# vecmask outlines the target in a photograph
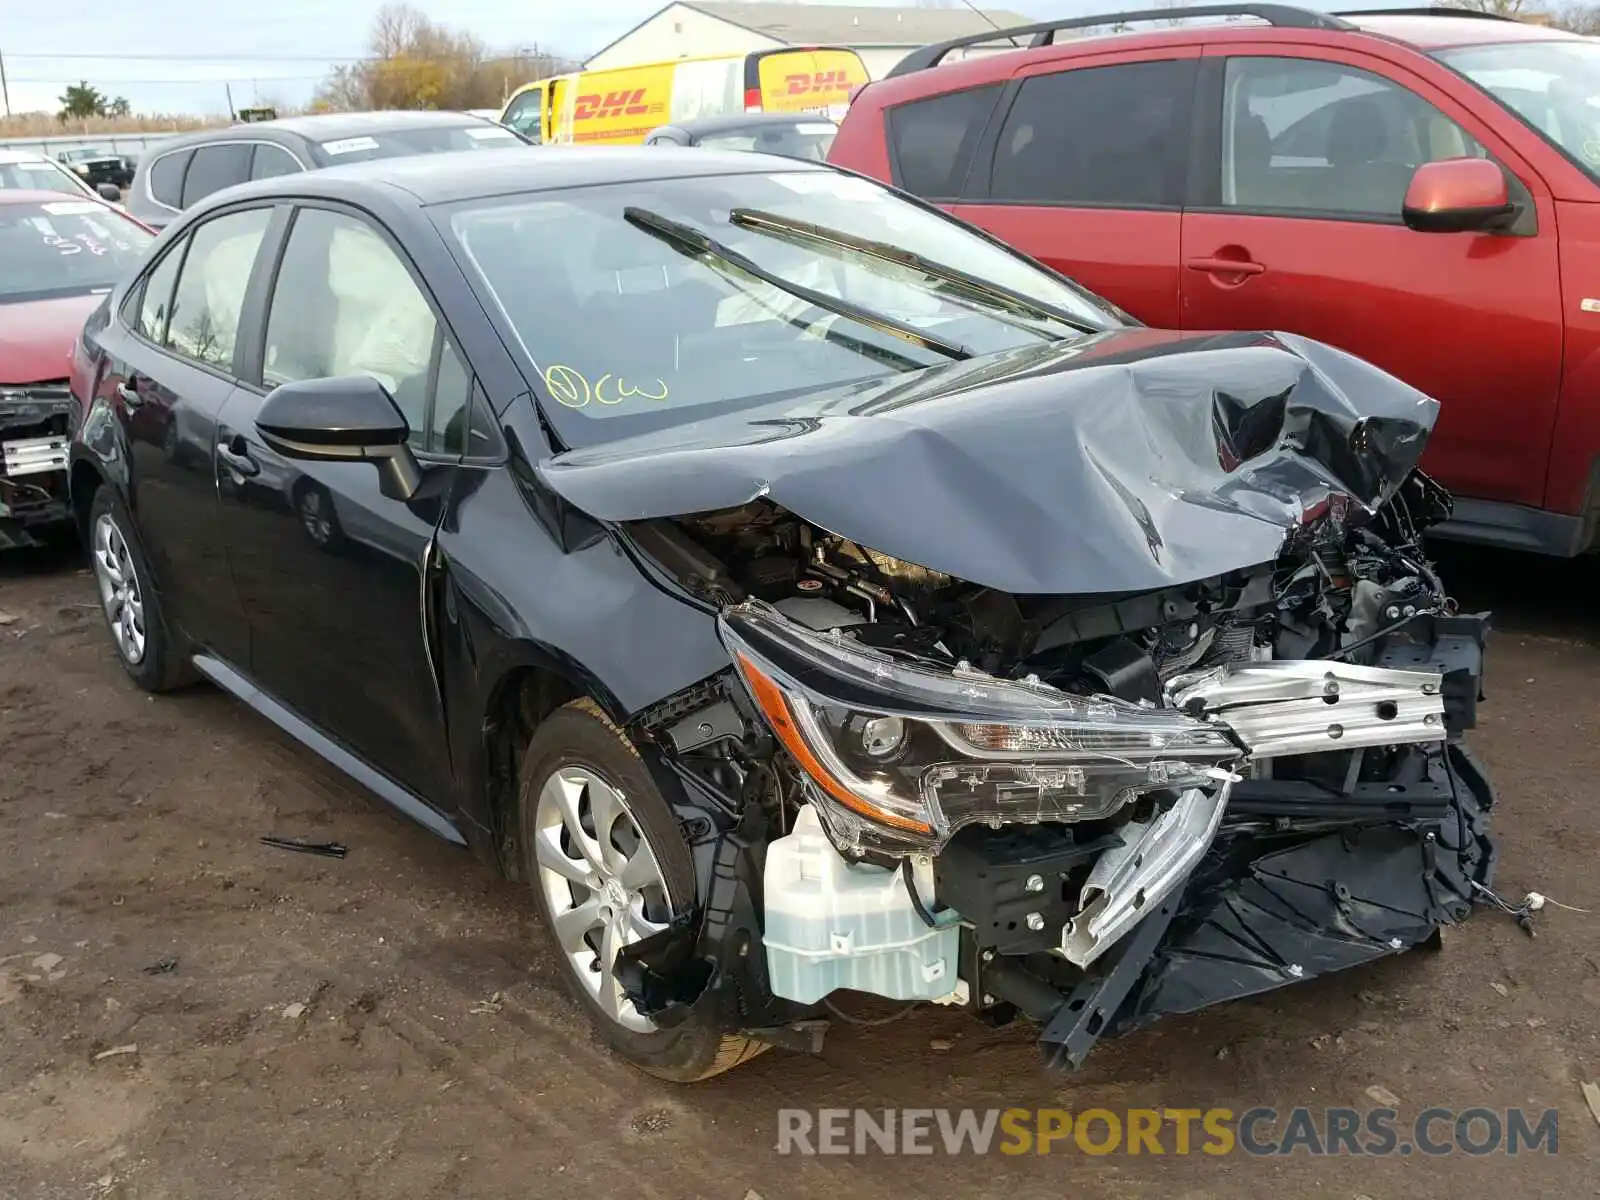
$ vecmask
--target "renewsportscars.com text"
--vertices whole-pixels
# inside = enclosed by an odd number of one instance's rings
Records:
[[[956,1155],[1077,1153],[1087,1155],[1247,1155],[1259,1157],[1296,1155],[1406,1156],[1557,1154],[1559,1110],[1428,1107],[1404,1121],[1395,1108],[1253,1108],[1247,1110],[1183,1108],[1155,1109],[947,1109],[778,1109],[777,1152],[800,1155]]]

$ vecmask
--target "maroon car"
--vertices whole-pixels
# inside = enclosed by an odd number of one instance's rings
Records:
[[[47,191],[0,190],[0,549],[35,544],[38,535],[53,527],[70,528],[67,494],[67,446],[76,409],[70,386],[73,351],[86,319],[116,283],[138,263],[155,234],[133,219],[99,200]]]

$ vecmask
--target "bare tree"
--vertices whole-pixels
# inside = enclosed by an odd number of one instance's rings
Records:
[[[1512,17],[1521,17],[1525,11],[1534,11],[1526,8],[1526,0],[1447,0],[1447,6],[1465,10],[1492,14],[1497,16]]]
[[[1170,11],[1172,15],[1154,23],[1159,27],[1180,28],[1184,22],[1182,10],[1188,7],[1190,0],[1155,0],[1153,8]]]
[[[511,90],[525,82],[576,69],[576,64],[533,47],[507,55],[491,55],[482,41],[470,34],[458,33],[436,23],[406,3],[385,4],[375,18],[369,41],[369,59],[337,67],[317,90],[313,108],[344,111],[400,108],[455,109],[499,107]]]
[[[1571,4],[1552,14],[1551,22],[1554,26],[1587,36],[1600,36],[1600,5],[1588,4]]]

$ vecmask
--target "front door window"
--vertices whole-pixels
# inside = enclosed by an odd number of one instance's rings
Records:
[[[1417,167],[1426,162],[1466,156],[1486,157],[1486,150],[1457,124],[1415,93],[1367,71],[1338,64],[1299,58],[1237,57],[1228,60],[1224,104],[1221,200],[1225,207],[1261,211],[1390,218],[1398,222],[1407,188]]]

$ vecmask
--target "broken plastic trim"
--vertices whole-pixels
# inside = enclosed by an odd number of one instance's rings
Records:
[[[1079,1068],[1101,1037],[1121,1035],[1166,1017],[1253,995],[1423,946],[1437,945],[1439,927],[1467,919],[1479,886],[1492,886],[1498,850],[1488,828],[1495,792],[1467,749],[1451,743],[1445,750],[1453,794],[1451,811],[1440,820],[1366,823],[1302,837],[1225,823],[1182,889],[1157,905],[1055,1009],[1052,1017],[1022,1006],[1046,1025],[1038,1041],[1049,1066]],[[1013,1002],[1038,992],[1038,980],[1023,973],[1019,959],[1007,958],[983,985]]]
[[[1172,807],[1145,823],[1131,822],[1123,830],[1124,843],[1101,852],[1080,893],[1080,911],[1063,929],[1061,954],[1080,967],[1089,965],[1183,883],[1212,844],[1226,808],[1231,780],[1214,790],[1186,789]]]

